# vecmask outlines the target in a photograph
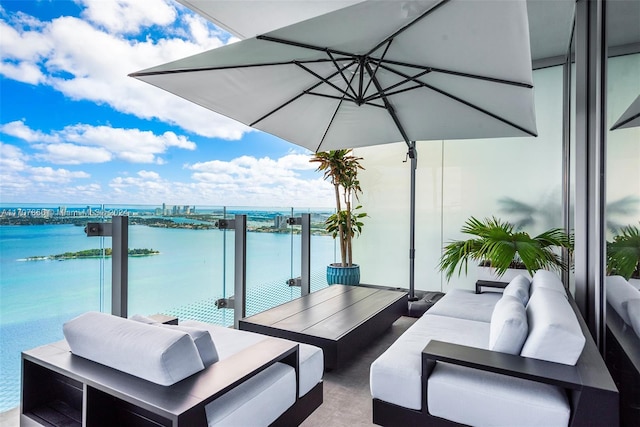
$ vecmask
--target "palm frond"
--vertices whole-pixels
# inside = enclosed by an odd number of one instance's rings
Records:
[[[571,239],[560,229],[552,229],[533,237],[523,231],[515,231],[515,225],[494,217],[481,220],[471,216],[465,223],[461,229],[463,233],[472,235],[477,237],[466,240],[449,242],[445,247],[439,265],[439,269],[444,272],[448,281],[459,266],[457,275],[461,275],[463,267],[466,274],[469,260],[488,262],[491,267],[495,269],[497,275],[502,276],[515,261],[521,261],[530,274],[534,274],[538,269],[562,269],[566,268],[559,255],[552,250],[557,247],[564,247],[571,248]]]

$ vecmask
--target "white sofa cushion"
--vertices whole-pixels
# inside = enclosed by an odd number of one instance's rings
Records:
[[[640,292],[621,276],[607,276],[606,281],[606,289],[607,301],[624,321],[629,325],[631,325],[631,321],[628,312],[627,304],[629,300],[640,298]]]
[[[172,329],[184,332],[190,335],[194,342],[198,351],[204,366],[207,367],[218,361],[219,357],[214,343],[208,330],[202,328],[192,327],[181,325],[175,325],[165,324],[156,321],[148,317],[135,314],[130,319],[140,322],[161,327]]]
[[[527,337],[528,331],[527,314],[524,306],[519,298],[509,295],[504,295],[497,303],[494,309],[491,320],[490,326],[489,349],[495,351],[512,354],[519,354]]]
[[[640,338],[640,299],[635,299],[628,301],[627,309],[628,313],[633,329],[638,337]]]
[[[188,334],[181,331],[157,327],[99,312],[87,312],[63,324],[63,332],[73,354],[77,355],[127,373],[161,385],[171,385],[203,369],[204,367],[195,344]]]
[[[565,295],[551,289],[538,288],[532,294],[526,309],[529,327],[529,333],[520,354],[525,357],[530,357],[570,365],[575,365],[585,345],[585,339],[574,311]]]
[[[537,289],[541,289],[541,288],[553,290],[562,294],[566,298],[567,296],[565,288],[557,274],[553,272],[545,270],[538,270],[534,275],[530,287],[530,295],[533,295]]]
[[[216,345],[220,360],[227,358],[238,352],[267,338],[263,335],[246,331],[243,331],[191,320],[186,320],[181,322],[182,326],[201,328],[208,330]],[[324,369],[323,351],[319,347],[301,343],[299,345],[299,396],[301,397],[306,394],[322,380]]]
[[[455,289],[451,289],[438,301],[429,309],[428,314],[452,317],[462,319],[486,322],[490,322],[493,310],[497,301],[501,298],[502,294],[489,292],[478,294],[471,290]]]
[[[372,397],[407,408],[420,410],[423,397],[421,377],[422,369],[422,350],[432,339],[457,344],[486,349],[489,341],[489,323],[429,314],[430,311],[419,319],[392,344],[387,350],[372,363],[370,370],[370,385]]]
[[[524,306],[526,306],[528,302],[530,294],[530,285],[531,283],[529,279],[523,275],[519,275],[512,279],[509,283],[505,288],[502,295],[508,295],[513,296],[517,298],[521,301]]]
[[[276,363],[223,395],[205,406],[208,426],[229,427],[248,426],[257,427],[267,426],[274,422],[279,416],[295,403],[296,377],[293,367],[280,363]]]
[[[568,399],[563,391],[553,386],[484,371],[438,362],[428,379],[427,394],[428,412],[432,415],[467,425],[480,426],[502,426],[535,427],[568,426],[570,411]]]
[[[174,325],[160,324],[159,326],[188,333],[195,343],[204,366],[207,367],[218,361],[219,358],[216,347],[210,335],[209,331],[202,329],[189,327],[181,325]]]

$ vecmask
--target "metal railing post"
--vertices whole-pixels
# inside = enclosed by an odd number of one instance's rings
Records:
[[[235,215],[235,260],[234,295],[234,326],[237,330],[239,326],[239,320],[246,316],[246,235],[247,215]]]
[[[85,228],[85,232],[88,237],[101,236],[112,237],[112,303],[111,314],[126,318],[128,309],[128,216],[112,216],[112,223],[99,222],[95,223],[89,222]]]
[[[310,291],[310,241],[311,215],[307,213],[302,215],[301,226],[302,224],[301,237],[301,296],[309,295]]]
[[[128,309],[128,216],[112,216],[112,314],[118,316],[126,318]]]

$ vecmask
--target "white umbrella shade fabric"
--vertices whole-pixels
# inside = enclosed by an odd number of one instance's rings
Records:
[[[631,104],[627,109],[616,122],[612,127],[611,130],[636,127],[640,126],[640,94]]]
[[[515,136],[536,136],[536,129],[526,1],[449,0],[429,1],[366,1],[230,45],[138,72],[131,75],[209,109],[314,151],[349,148],[402,141],[445,139],[468,139]]]
[[[364,0],[229,0],[176,0],[180,3],[214,23],[219,27],[242,39],[253,37],[280,28],[357,3]]]

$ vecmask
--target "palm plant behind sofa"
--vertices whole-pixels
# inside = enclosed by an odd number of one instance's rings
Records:
[[[452,241],[446,245],[438,269],[445,272],[447,280],[451,278],[457,267],[459,276],[463,269],[466,275],[469,260],[481,263],[494,269],[497,275],[501,276],[510,268],[524,267],[532,276],[538,269],[548,269],[565,270],[567,267],[558,254],[554,252],[554,248],[571,248],[570,237],[559,228],[553,228],[533,237],[523,231],[516,230],[513,224],[493,217],[482,220],[470,217],[460,231],[476,237],[466,240]]]
[[[607,274],[612,275],[618,275],[623,276],[627,281],[631,278],[640,278],[640,229],[636,226],[631,225],[620,228],[620,234],[615,236],[611,242],[607,242]]]

